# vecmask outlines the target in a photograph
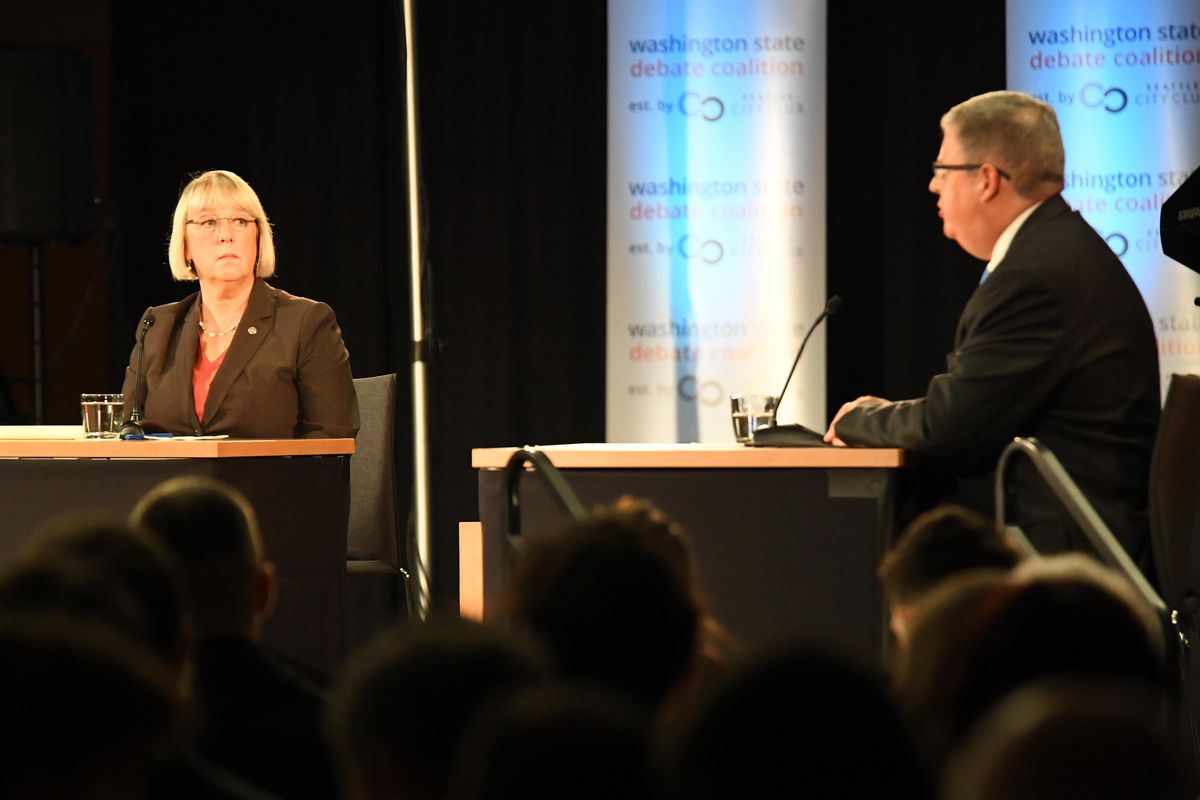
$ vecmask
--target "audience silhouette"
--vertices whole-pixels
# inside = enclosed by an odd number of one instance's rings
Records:
[[[646,501],[621,500],[575,525],[531,537],[516,555],[502,619],[483,623],[436,617],[397,626],[349,657],[327,704],[323,692],[264,649],[257,641],[277,590],[252,507],[238,491],[195,475],[166,482],[146,495],[126,522],[93,518],[61,519],[35,533],[25,551],[0,568],[0,745],[11,758],[0,774],[0,796],[30,798],[403,798],[407,800],[506,800],[526,796],[684,800],[784,794],[841,798],[887,797],[940,800],[1195,798],[1194,767],[1173,742],[1162,622],[1124,577],[1081,554],[1025,559],[997,526],[961,508],[945,507],[918,518],[879,566],[900,645],[891,674],[809,640],[783,642],[746,659],[708,611],[688,545],[679,527]]]
[[[900,647],[907,641],[914,606],[929,591],[950,576],[972,569],[1012,569],[1021,559],[1023,555],[998,524],[963,506],[948,504],[921,514],[907,526],[896,544],[883,559],[879,568],[879,576],[888,598],[890,627]]]
[[[1013,691],[1038,679],[1056,677],[1065,679],[1118,678],[1135,682],[1161,695],[1165,685],[1162,635],[1153,614],[1119,576],[1083,555],[1069,554],[1026,561],[1011,573],[975,572],[953,577],[932,591],[915,611],[911,642],[897,665],[896,681],[900,699],[919,725],[931,757],[940,762],[989,708]]]
[[[112,627],[46,610],[29,615],[6,606],[0,614],[0,746],[4,755],[4,768],[0,770],[0,797],[34,800],[84,797],[108,800],[154,796],[150,789],[152,777],[176,751],[181,742],[179,706],[171,674],[152,657]]]
[[[744,665],[699,708],[695,718],[675,745],[667,745],[670,798],[681,800],[723,800],[730,797],[789,797],[930,799],[930,782],[914,748],[904,721],[887,691],[883,675],[871,672],[844,655],[817,645],[798,642],[766,653]]]
[[[376,798],[405,798],[409,800],[433,800],[446,797],[452,784],[454,763],[468,727],[488,704],[511,692],[543,681],[546,675],[542,657],[530,644],[508,633],[461,619],[439,619],[386,631],[353,656],[335,688],[331,711],[331,726],[342,773],[343,796],[349,800]]]
[[[1128,800],[1188,800],[1197,797],[1197,787],[1185,760],[1164,731],[1159,698],[1136,683],[1107,680],[1069,681],[1051,680],[1032,683],[1002,700],[973,729],[965,744],[952,756],[945,780],[944,800]]]
[[[187,650],[178,571],[173,570],[170,558],[127,524],[108,519],[83,516],[58,519],[34,534],[26,553],[9,565],[0,580],[0,610],[24,621],[60,619],[118,641],[126,657],[145,662],[164,675],[174,703],[183,705],[182,736],[167,737],[142,779],[142,793],[129,795],[182,800],[189,798],[228,798],[232,800],[265,797],[250,784],[199,757],[192,744],[190,707],[181,693]],[[91,713],[87,705],[80,705],[74,714]],[[68,635],[70,629],[59,627],[58,635]]]
[[[522,549],[509,586],[505,606],[507,617],[518,629],[527,631],[546,646],[557,675],[620,691],[650,711],[659,709],[692,675],[704,650],[701,641],[706,616],[689,550],[677,526],[649,504],[627,500],[596,511],[590,519],[565,529],[532,536]]]
[[[336,773],[323,728],[325,701],[322,691],[258,644],[256,639],[273,606],[275,594],[274,569],[265,554],[255,514],[241,493],[219,482],[198,475],[169,480],[149,492],[135,508],[131,517],[173,556],[182,574],[185,603],[193,631],[190,692],[196,711],[196,747],[203,756],[223,768],[282,798],[336,797]]]
[[[124,522],[103,518],[65,517],[43,526],[31,540],[25,552],[32,558],[43,563],[69,563],[86,566],[94,575],[115,581],[133,599],[145,626],[144,642],[176,675],[182,672],[187,650],[181,576],[176,561],[152,538]]]
[[[647,719],[643,711],[615,692],[559,684],[530,688],[495,701],[466,732],[457,765],[453,800],[523,800],[530,797],[569,798],[576,800],[649,800],[657,794],[649,760]]]

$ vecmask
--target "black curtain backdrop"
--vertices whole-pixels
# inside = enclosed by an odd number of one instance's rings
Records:
[[[846,299],[845,309],[829,322],[828,413],[832,415],[842,402],[867,393],[895,399],[922,396],[930,376],[944,370],[959,312],[979,281],[983,265],[943,237],[934,195],[928,192],[932,164],[941,142],[940,117],[950,107],[975,94],[1005,88],[1005,17],[1003,0],[987,0],[969,7],[944,2],[901,4],[881,2],[843,3],[829,1],[828,186],[828,287]]]
[[[478,519],[470,448],[604,440],[606,125],[606,10],[604,2],[418,0],[416,49],[423,195],[434,351],[431,372],[435,608],[453,609],[457,601],[457,522]],[[280,264],[275,286],[331,303],[340,318],[356,375],[399,372],[402,398],[398,467],[403,492],[411,482],[409,301],[404,160],[402,45],[394,2],[347,0],[336,7],[274,0],[202,9],[132,0],[113,4],[113,179],[119,243],[111,288],[112,386],[126,364],[135,324],[146,306],[179,298],[193,287],[172,283],[164,255],[171,214],[184,175],[208,168],[232,168],[254,185],[275,225]],[[978,280],[981,266],[943,238],[927,183],[940,138],[939,115],[962,98],[1004,86],[1004,10],[1002,0],[972,6],[829,2],[828,284],[847,301],[829,330],[829,410],[862,393],[902,398],[921,394],[929,376],[943,367],[958,312]]]

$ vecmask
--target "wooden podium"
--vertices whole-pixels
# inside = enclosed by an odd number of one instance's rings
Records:
[[[21,439],[21,428],[0,429],[0,559],[17,553],[38,526],[57,515],[101,512],[124,518],[147,491],[168,478],[190,474],[206,475],[235,486],[247,496],[258,515],[268,556],[275,562],[279,578],[279,603],[263,630],[264,643],[285,655],[326,673],[334,670],[344,655],[344,587],[349,494],[349,458],[354,451],[354,439],[237,440],[233,439],[176,439],[133,441],[55,438]]]
[[[648,498],[683,526],[692,544],[704,588],[716,617],[745,645],[754,646],[797,635],[820,637],[872,658],[882,658],[886,643],[884,600],[876,574],[877,565],[896,535],[896,489],[899,470],[910,462],[907,454],[900,450],[844,448],[751,448],[738,445],[669,445],[583,444],[540,447],[587,506],[612,501],[623,495]],[[472,464],[478,470],[480,527],[464,525],[460,533],[462,606],[471,614],[492,615],[507,572],[509,549],[504,537],[503,467],[516,448],[473,449]],[[528,470],[519,477],[522,534],[570,522]]]

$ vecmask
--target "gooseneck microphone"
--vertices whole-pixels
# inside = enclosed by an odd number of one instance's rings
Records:
[[[806,446],[826,446],[822,434],[799,424],[777,425],[776,419],[779,406],[798,365],[810,337],[825,319],[838,311],[843,306],[843,299],[837,294],[828,299],[824,308],[810,327],[802,341],[774,408],[768,426],[755,431],[751,442],[753,446],[783,447]]]
[[[142,323],[142,327],[138,341],[138,349],[135,374],[135,384],[133,398],[133,409],[118,434],[122,440],[139,440],[144,439],[145,431],[141,421],[141,410],[144,383],[145,381],[142,369],[145,346],[145,340],[149,330],[155,324],[155,318],[153,314],[147,314]]]

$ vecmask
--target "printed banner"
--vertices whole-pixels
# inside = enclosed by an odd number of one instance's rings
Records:
[[[825,0],[609,0],[607,371],[607,440],[637,442],[731,442],[730,394],[778,394],[805,330],[825,305]],[[779,420],[823,428],[825,420],[825,337],[821,330],[811,339],[779,413]]]
[[[1033,94],[1055,106],[1062,128],[1066,152],[1065,197],[1103,235],[1134,278],[1149,307],[1156,328],[1164,389],[1171,373],[1200,373],[1200,313],[1192,302],[1200,293],[1200,276],[1162,254],[1159,227],[1161,205],[1200,164],[1200,6],[1193,0],[1095,0],[1085,3],[1062,0],[1009,0],[1007,7],[1008,87]]]

